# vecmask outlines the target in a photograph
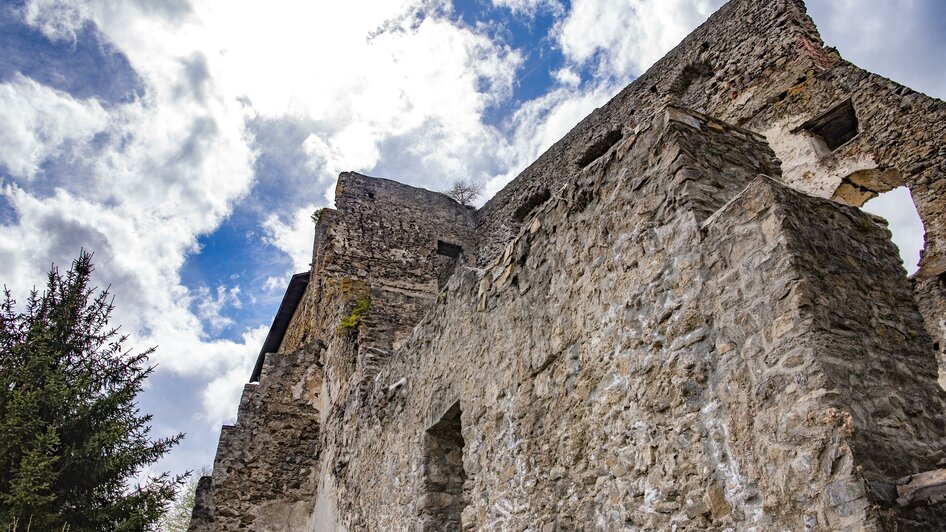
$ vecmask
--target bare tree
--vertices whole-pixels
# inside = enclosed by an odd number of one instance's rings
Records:
[[[468,205],[482,193],[483,189],[483,184],[476,183],[471,180],[461,179],[457,179],[452,184],[450,188],[443,193],[455,200],[462,205]]]

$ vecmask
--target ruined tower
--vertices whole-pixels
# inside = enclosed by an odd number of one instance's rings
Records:
[[[237,423],[222,430],[212,475],[201,480],[191,530],[518,530],[729,529],[850,530],[941,529],[946,528],[946,395],[938,384],[946,314],[946,104],[858,68],[824,45],[800,0],[733,0],[621,93],[586,118],[478,211],[439,194],[353,173],[339,176],[335,209],[319,212],[311,271],[294,277],[240,404]],[[883,221],[856,208],[875,195],[899,186],[909,187],[927,231],[919,273],[908,279]]]

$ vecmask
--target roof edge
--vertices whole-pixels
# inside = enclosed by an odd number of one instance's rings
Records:
[[[266,353],[276,353],[281,344],[293,316],[301,300],[309,281],[310,271],[294,274],[291,279],[257,359],[252,373],[248,382],[259,382]]]

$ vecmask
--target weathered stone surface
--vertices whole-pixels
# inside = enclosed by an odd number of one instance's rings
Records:
[[[198,530],[849,530],[943,529],[946,507],[929,475],[946,460],[946,395],[936,382],[946,308],[941,269],[945,105],[850,65],[821,43],[799,0],[733,0],[640,79],[577,127],[476,213],[438,194],[356,174],[340,176],[335,209],[318,215],[311,279],[277,354],[268,356],[260,384],[247,387],[236,426],[223,428],[212,483],[204,482],[191,529]],[[910,186],[928,230],[921,274],[908,280],[884,222],[851,206],[900,183]]]
[[[243,530],[265,531],[296,530],[303,528],[311,511],[311,501],[314,496],[320,455],[319,395],[322,386],[323,372],[318,360],[323,350],[316,345],[294,352],[267,355],[259,384],[246,384],[241,401],[237,423],[233,426],[225,426],[222,431],[211,476],[200,478],[190,531]]]

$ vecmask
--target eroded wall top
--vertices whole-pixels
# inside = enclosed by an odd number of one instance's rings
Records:
[[[946,104],[861,69],[843,60],[835,49],[825,47],[801,0],[732,0],[615,98],[589,115],[485,205],[477,214],[480,232],[479,263],[483,265],[500,252],[532,207],[548,198],[567,178],[602,154],[663,103],[674,103],[765,134],[782,163],[786,182],[799,190],[858,206],[877,193],[902,185],[909,186],[927,230],[927,244],[920,273],[934,276],[946,271],[943,247],[946,240],[946,145]]]

